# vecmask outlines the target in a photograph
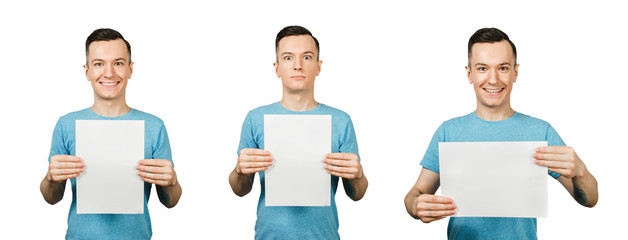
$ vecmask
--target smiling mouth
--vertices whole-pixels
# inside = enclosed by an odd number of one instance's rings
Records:
[[[489,93],[494,94],[498,93],[504,90],[504,88],[496,89],[488,89],[484,88],[482,89]]]
[[[100,82],[98,83],[106,87],[110,87],[118,85],[121,82],[119,81],[115,82]]]

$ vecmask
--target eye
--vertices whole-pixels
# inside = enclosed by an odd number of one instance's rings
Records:
[[[289,61],[292,60],[292,56],[285,56],[284,59],[285,60]]]
[[[304,57],[305,60],[309,60],[312,59],[312,56],[307,55],[305,56]]]
[[[103,66],[103,63],[99,62],[97,62],[93,64],[94,66],[98,67]]]
[[[115,62],[114,65],[117,66],[123,66],[124,64],[124,62]]]
[[[485,67],[478,67],[477,70],[480,71],[485,71],[488,69]]]
[[[503,71],[507,71],[508,69],[508,67],[500,67],[500,69],[498,70]]]

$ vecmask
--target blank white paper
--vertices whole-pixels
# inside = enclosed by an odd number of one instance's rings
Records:
[[[76,156],[83,158],[85,165],[85,170],[77,179],[77,214],[144,214],[144,184],[137,174],[136,166],[139,160],[144,159],[144,121],[140,120],[76,120]]]
[[[547,141],[532,141],[529,142],[439,142],[439,154],[441,194],[454,200],[457,207],[455,216],[460,217],[547,217],[547,167],[535,165],[533,155],[538,147],[547,146]]]
[[[330,206],[331,190],[331,176],[324,168],[325,155],[331,152],[331,115],[264,115],[264,140],[265,150],[270,151],[274,159],[273,165],[265,173],[265,192],[266,206]]]

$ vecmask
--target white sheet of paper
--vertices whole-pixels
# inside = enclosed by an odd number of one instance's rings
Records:
[[[323,160],[326,154],[331,152],[331,115],[264,115],[264,141],[265,149],[271,152],[274,159],[273,165],[265,173],[265,194],[266,206],[330,206],[331,190],[331,176],[324,168]]]
[[[533,141],[529,142],[439,142],[440,175],[441,195],[452,198],[457,206],[455,217],[547,217],[547,167],[542,167],[534,164],[533,155],[537,147],[547,146],[547,141]]]
[[[136,166],[139,160],[144,159],[144,120],[76,120],[76,156],[83,158],[85,165],[85,170],[77,179],[77,214],[144,214],[144,184],[137,174]]]

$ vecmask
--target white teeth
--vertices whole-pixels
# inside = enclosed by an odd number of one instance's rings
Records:
[[[495,94],[493,93],[497,93],[503,90],[503,88],[499,89],[485,89],[487,92]]]
[[[117,84],[117,82],[113,82],[115,83],[100,83],[103,84],[105,86],[113,86]]]

